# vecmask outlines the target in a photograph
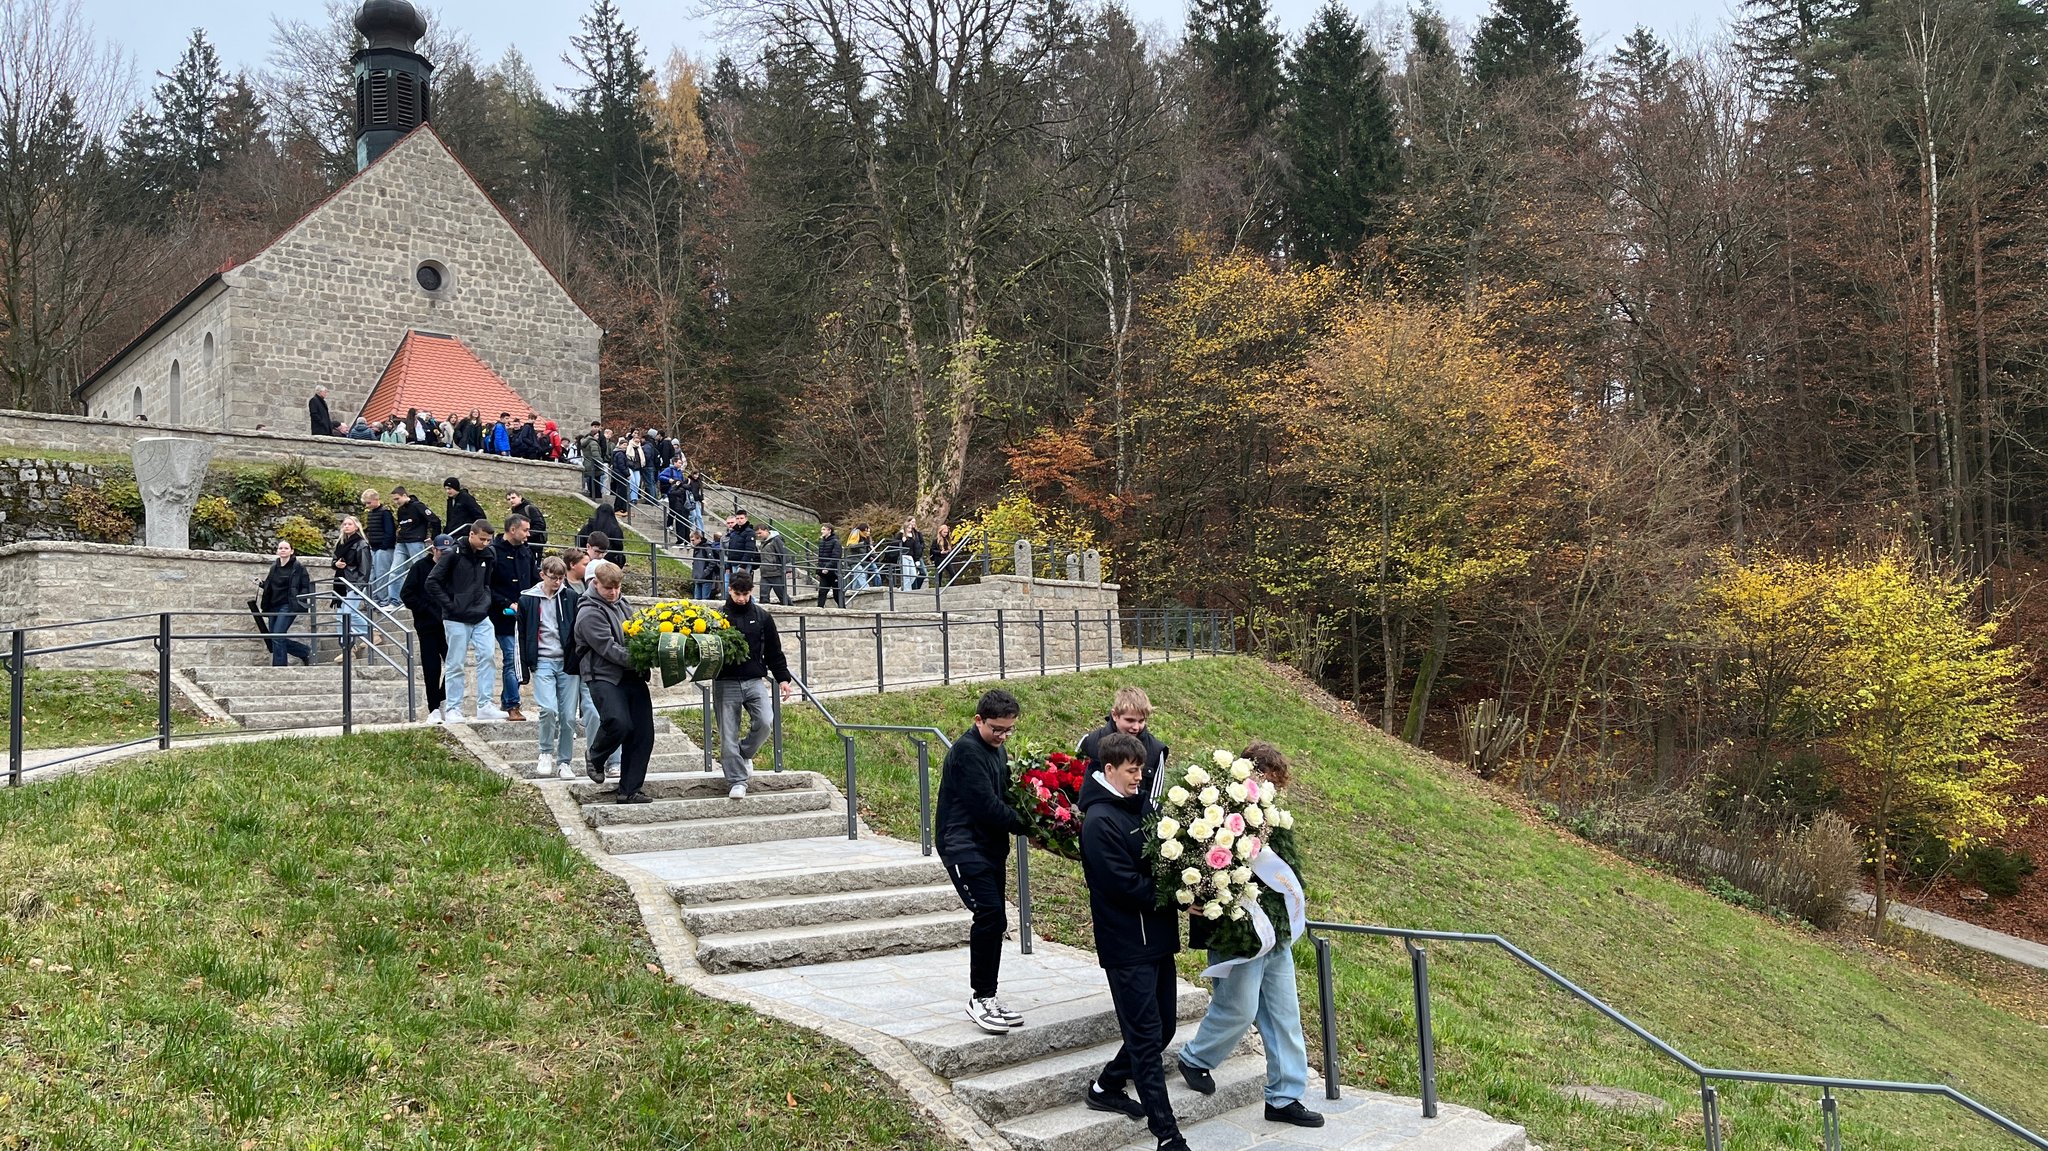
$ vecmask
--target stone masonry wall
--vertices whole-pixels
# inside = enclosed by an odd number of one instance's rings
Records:
[[[176,634],[258,635],[246,606],[272,557],[240,553],[168,550],[66,542],[43,542],[0,547],[0,630],[161,611],[218,610],[219,617],[182,617],[173,624]],[[155,670],[157,657],[153,644],[144,642],[31,658],[31,668],[112,668]],[[268,663],[268,653],[257,640],[175,640],[172,653],[175,667]],[[29,634],[30,647],[76,643],[117,636],[153,634],[157,621],[142,619],[53,629]]]
[[[544,417],[577,429],[597,417],[600,332],[429,129],[411,135],[251,260],[223,274],[227,334],[222,352],[232,379],[232,427],[307,430],[305,404],[317,386],[328,386],[333,411],[353,414],[367,398],[408,328],[455,335]],[[147,353],[130,356],[87,394],[90,413],[127,417],[132,388],[158,386],[168,361]],[[442,288],[429,294],[416,283],[416,269],[429,260],[443,269]],[[166,417],[153,408],[151,422]]]
[[[225,285],[215,285],[206,297],[189,306],[181,316],[154,335],[83,397],[88,415],[131,422],[138,414],[147,416],[148,426],[167,425],[214,429],[230,428],[233,373],[229,361],[230,337],[228,295]],[[302,418],[293,428],[303,431],[307,422]]]
[[[11,543],[27,540],[53,540],[65,537],[63,522],[70,518],[62,500],[65,492],[77,482],[97,487],[102,479],[100,469],[90,465],[58,460],[30,459],[0,459],[0,543]],[[14,601],[0,599],[0,604]]]

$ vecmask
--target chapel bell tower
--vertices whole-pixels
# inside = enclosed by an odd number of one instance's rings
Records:
[[[415,49],[427,30],[424,19],[408,0],[365,0],[352,23],[367,43],[352,56],[356,88],[355,140],[358,172],[373,162],[391,145],[429,119],[429,83],[433,65]]]

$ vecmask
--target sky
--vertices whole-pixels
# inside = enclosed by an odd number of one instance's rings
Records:
[[[137,93],[146,93],[157,73],[172,68],[192,27],[204,27],[229,71],[259,70],[268,52],[273,19],[318,18],[321,0],[80,0],[84,15],[101,37],[124,49],[134,67]],[[589,4],[582,0],[430,0],[424,6],[468,35],[479,62],[495,62],[508,47],[517,46],[546,87],[571,85],[574,76],[560,58]],[[1709,41],[1721,33],[1735,0],[1581,0],[1576,6],[1583,38],[1594,52],[1611,51],[1639,22],[1678,45]],[[675,46],[694,58],[713,59],[721,49],[717,26],[697,0],[617,0],[618,8],[639,33],[657,64]],[[1185,18],[1186,0],[1124,0],[1140,22],[1166,39],[1177,36]],[[1272,10],[1284,33],[1297,35],[1321,0],[1272,0]],[[1350,7],[1370,26],[1398,23],[1406,3],[1350,0]],[[1468,29],[1486,12],[1489,0],[1438,0],[1439,10]],[[745,55],[744,45],[732,45],[734,55]]]

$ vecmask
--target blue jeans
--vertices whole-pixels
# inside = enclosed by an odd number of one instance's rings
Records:
[[[1180,1059],[1190,1066],[1213,1070],[1229,1057],[1250,1026],[1257,1025],[1266,1050],[1267,1077],[1264,1090],[1266,1102],[1278,1106],[1304,1098],[1307,1088],[1307,1054],[1300,1016],[1295,967],[1290,946],[1278,945],[1264,957],[1237,965],[1213,982],[1211,1002],[1196,1034],[1181,1051]],[[1208,956],[1212,964],[1226,957],[1213,952]]]
[[[394,583],[391,592],[393,603],[399,602],[399,591],[414,562],[425,552],[426,544],[422,542],[398,542],[396,546],[393,565]]]
[[[309,662],[311,651],[305,643],[283,638],[290,629],[300,612],[294,609],[285,609],[266,617],[268,634],[275,637],[267,641],[270,649],[272,666],[286,666],[290,657],[296,657]]]
[[[573,714],[580,709],[582,694],[579,679],[564,672],[562,659],[558,657],[540,657],[531,675],[533,694],[538,710],[538,747],[541,754],[551,754],[558,762],[568,763],[573,755],[576,722]]]
[[[398,603],[397,585],[392,579],[397,552],[395,548],[372,550],[371,586],[374,590],[376,602],[389,606]]]
[[[502,659],[502,678],[503,692],[500,699],[500,706],[507,709],[518,706],[520,702],[517,639],[516,633],[497,634],[496,639]]]
[[[465,689],[467,660],[473,648],[477,659],[476,682],[479,707],[485,705],[498,686],[498,661],[494,656],[495,636],[490,622],[486,620],[474,624],[446,621],[444,627],[447,643],[444,671],[446,689],[443,716],[461,715]]]
[[[369,622],[363,593],[351,590],[338,603],[338,628],[342,620],[347,620],[347,629],[352,643],[365,642],[375,637]]]
[[[641,473],[636,470],[628,470],[627,477],[628,502],[636,505],[639,501],[641,486]]]

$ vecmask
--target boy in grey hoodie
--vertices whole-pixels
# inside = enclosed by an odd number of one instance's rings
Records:
[[[646,675],[633,667],[623,630],[628,610],[623,598],[623,573],[617,565],[604,560],[592,565],[591,595],[579,608],[572,631],[582,678],[589,687],[601,719],[596,735],[589,741],[586,752],[586,772],[594,782],[603,783],[605,762],[616,748],[622,751],[617,803],[625,804],[649,803],[652,799],[642,791],[654,741],[654,719]]]

